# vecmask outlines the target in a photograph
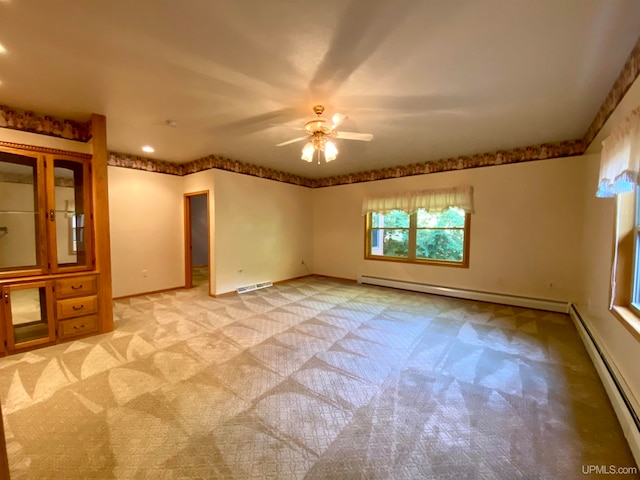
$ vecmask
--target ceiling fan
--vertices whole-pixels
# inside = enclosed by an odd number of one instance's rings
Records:
[[[320,152],[324,152],[325,161],[328,162],[335,160],[339,151],[332,139],[335,138],[351,140],[368,141],[372,140],[373,135],[353,132],[340,132],[335,129],[348,117],[346,115],[338,113],[334,114],[332,118],[332,124],[328,127],[327,119],[323,118],[324,106],[320,105],[312,107],[316,117],[309,120],[305,123],[304,128],[306,136],[300,137],[287,141],[281,143],[275,146],[283,146],[304,140],[308,140],[302,151],[302,159],[308,162],[312,162],[316,151]],[[320,154],[318,153],[318,163],[320,163]]]

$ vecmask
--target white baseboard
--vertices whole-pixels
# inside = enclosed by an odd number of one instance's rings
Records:
[[[568,313],[570,303],[552,300],[531,298],[518,296],[494,293],[438,286],[434,285],[368,276],[361,274],[358,278],[358,283],[376,285],[433,294],[480,301],[551,311],[564,313]]]
[[[569,313],[604,386],[622,428],[637,465],[640,465],[640,422],[638,418],[640,411],[640,406],[627,385],[619,371],[593,329],[589,328],[590,319],[581,312],[575,303],[570,309]]]

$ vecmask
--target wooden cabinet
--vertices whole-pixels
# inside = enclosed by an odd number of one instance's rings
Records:
[[[97,317],[98,309],[97,275],[80,277],[64,278],[57,280],[55,285],[56,305],[56,319],[58,323],[58,338],[64,339],[96,332],[98,327]]]
[[[9,278],[86,270],[93,267],[90,160],[90,156],[85,155],[76,157],[61,153],[41,153],[2,148],[0,152],[0,278]]]
[[[30,349],[112,329],[110,287],[105,285],[110,279],[110,265],[104,259],[101,264],[105,270],[105,281],[96,263],[96,253],[94,215],[94,189],[106,192],[106,161],[100,176],[92,174],[92,155],[44,148],[0,145],[0,290],[2,294],[0,313],[0,355]],[[107,224],[99,230],[103,241],[102,258],[108,260]]]
[[[97,286],[97,276],[93,275],[88,276],[62,278],[58,279],[55,284],[56,296],[57,300],[62,300],[62,299],[96,294],[98,289]]]

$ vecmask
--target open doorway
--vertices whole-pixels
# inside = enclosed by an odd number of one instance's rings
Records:
[[[200,287],[209,291],[210,259],[209,191],[204,191],[184,194],[185,241],[185,288]]]

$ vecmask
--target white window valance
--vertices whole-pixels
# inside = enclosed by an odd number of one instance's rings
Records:
[[[388,195],[365,197],[363,201],[362,214],[365,215],[372,212],[387,213],[393,210],[401,210],[412,214],[420,208],[423,208],[431,213],[441,212],[451,207],[457,207],[462,209],[468,213],[473,213],[473,188],[470,186],[457,187],[434,189],[397,193]]]
[[[602,142],[601,161],[598,189],[596,195],[597,197],[606,198],[614,197],[618,194],[633,191],[638,180],[638,174],[640,170],[640,108],[635,108],[622,124],[618,125],[606,139]]]

